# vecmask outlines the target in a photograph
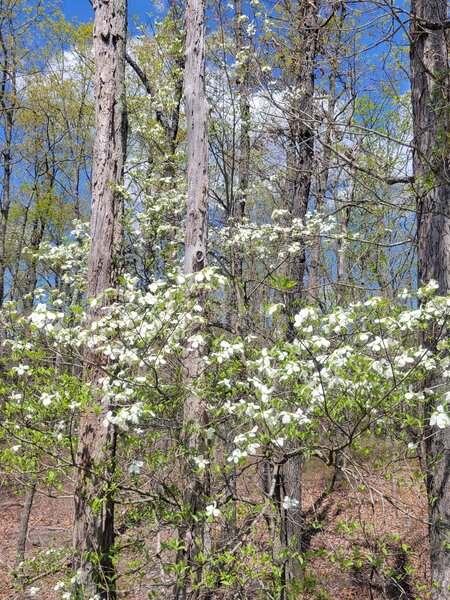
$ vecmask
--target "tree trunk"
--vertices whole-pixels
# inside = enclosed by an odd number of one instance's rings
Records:
[[[450,214],[449,210],[450,188],[448,178],[449,168],[449,118],[448,114],[449,92],[448,53],[444,23],[447,17],[447,0],[412,0],[412,16],[410,34],[411,83],[414,135],[414,171],[417,193],[418,276],[420,283],[428,283],[431,278],[439,282],[439,294],[448,294],[450,290]],[[426,433],[426,458],[429,513],[429,529],[432,587],[432,599],[450,598],[450,469],[450,428],[428,427]],[[436,337],[432,330],[424,334],[423,342],[430,349],[435,349]],[[425,408],[425,422],[428,423],[433,407],[428,402]],[[434,380],[430,385],[437,386],[442,382]]]
[[[286,156],[286,196],[291,220],[304,220],[307,212],[311,186],[314,152],[314,75],[318,29],[318,0],[314,0],[295,9],[298,13],[292,15],[293,23],[297,23],[298,31],[293,32],[294,46],[291,51],[293,65],[285,68],[294,70],[294,77],[291,84],[296,90],[302,90],[299,98],[293,93],[294,99],[288,109],[288,134]],[[288,264],[288,277],[297,283],[289,295],[287,310],[289,321],[289,329],[291,329],[292,319],[299,304],[299,300],[304,297],[304,281],[306,261],[304,248],[300,254],[291,258]]]
[[[188,198],[185,237],[185,252],[184,269],[186,274],[194,273],[204,268],[206,264],[207,240],[208,180],[208,138],[207,129],[208,107],[205,90],[205,51],[204,28],[204,0],[188,0],[186,7],[186,54],[184,88],[187,127],[188,163],[187,171],[188,187]]]
[[[5,121],[4,128],[4,142],[2,151],[3,167],[3,176],[0,203],[0,308],[3,304],[5,293],[5,276],[7,260],[6,238],[11,199],[12,155],[12,146],[15,108],[16,100],[16,67],[14,47],[15,43],[14,37],[10,40],[11,48],[8,47],[2,30],[3,19],[0,28],[0,46],[3,56],[3,62],[0,81],[0,110]],[[0,13],[4,4],[0,3]],[[9,19],[5,10],[5,20]]]
[[[238,96],[239,110],[239,147],[238,170],[238,181],[237,192],[234,205],[234,216],[241,219],[245,216],[250,173],[250,111],[249,88],[249,59],[247,58],[236,79],[236,91]],[[245,30],[243,19],[242,0],[235,0],[235,37],[237,53],[244,53],[246,45]]]
[[[27,487],[21,518],[20,528],[17,543],[17,559],[19,563],[25,559],[26,545],[28,534],[29,524],[37,483],[37,476],[33,475],[32,478]]]
[[[39,216],[34,219],[28,248],[31,254],[28,262],[25,282],[25,286],[23,294],[23,305],[24,313],[28,314],[32,311],[34,303],[34,294],[37,283],[38,258],[33,255],[38,251],[44,237],[46,222],[46,217]]]
[[[13,109],[9,108],[6,112],[5,141],[3,152],[3,156],[4,170],[3,174],[2,191],[0,214],[0,308],[3,304],[5,293],[5,275],[7,263],[7,254],[6,241],[7,227],[11,202],[11,186],[12,164],[11,150],[13,125]]]
[[[314,78],[318,29],[318,0],[314,0],[299,6],[295,5],[292,17],[293,29],[292,35],[293,39],[292,57],[294,77],[291,83],[297,90],[301,90],[300,98],[293,93],[294,99],[289,108],[286,165],[286,194],[291,222],[295,220],[304,220],[307,212],[312,180],[314,152]],[[301,488],[302,476],[302,459],[298,439],[289,439],[285,446],[285,452],[296,452],[285,464],[282,474],[281,488],[286,496],[299,502],[296,507],[285,511],[280,504],[281,516],[281,540],[283,547],[291,553],[300,552],[303,529]],[[287,335],[289,340],[294,339],[293,318],[304,295],[304,282],[306,262],[305,248],[300,254],[293,257],[288,261],[287,276],[296,283],[290,290],[286,301],[287,323]],[[288,590],[299,574],[300,564],[297,559],[288,557],[285,562],[283,578]]]
[[[335,123],[336,86],[337,70],[337,55],[338,49],[332,63],[332,70],[329,81],[327,120],[325,140],[319,165],[320,172],[317,178],[317,187],[315,196],[315,213],[320,214],[324,206],[326,193],[329,186],[329,176],[332,163],[332,145],[333,141],[332,136]],[[321,238],[319,234],[314,240],[312,244],[308,277],[308,297],[313,301],[320,304],[321,300],[320,287],[320,278]]]
[[[335,195],[335,204],[338,216],[339,230],[340,235],[337,240],[337,248],[336,298],[338,304],[343,305],[347,294],[348,271],[347,264],[347,257],[346,240],[348,233],[348,228],[350,220],[350,207],[354,205],[356,178],[356,166],[351,166],[349,173],[349,189],[342,202],[339,198],[339,194],[337,188]]]
[[[91,242],[88,260],[88,279],[87,296],[91,299],[98,297],[105,289],[116,287],[123,233],[122,229],[123,197],[116,187],[122,184],[126,146],[125,63],[127,16],[127,0],[93,0],[95,14],[94,31],[96,132],[93,152]],[[102,402],[100,412],[92,405],[81,418],[77,460],[78,469],[75,496],[75,513],[73,541],[76,554],[75,563],[81,571],[81,582],[75,591],[79,596],[87,598],[97,593],[100,598],[116,599],[115,570],[113,558],[115,536],[114,527],[114,497],[110,487],[115,471],[116,431],[114,426],[103,427],[104,414],[113,407]],[[86,354],[85,378],[92,386],[94,402],[100,403],[102,394],[95,385],[106,366],[106,361],[93,353]],[[90,322],[99,316],[99,308],[90,308],[88,314]]]
[[[246,212],[250,172],[250,113],[249,86],[249,58],[247,57],[244,63],[240,68],[236,78],[236,91],[239,114],[238,120],[239,128],[238,144],[235,150],[237,154],[237,181],[236,192],[232,194],[231,210],[229,215],[232,228],[237,227],[241,224]],[[230,252],[230,270],[232,282],[232,287],[230,303],[230,324],[233,332],[242,334],[242,320],[247,301],[245,285],[243,279],[244,261],[240,250],[232,248]],[[247,44],[243,19],[242,0],[235,0],[234,33],[236,48],[236,56],[243,55]],[[233,177],[234,167],[232,171]]]
[[[205,63],[204,0],[188,0],[186,6],[186,53],[184,83],[185,104],[187,128],[187,173],[188,193],[185,238],[185,251],[184,270],[187,275],[201,270],[206,266],[207,254],[208,190],[208,134],[207,130],[208,108],[205,90]],[[199,583],[202,575],[201,565],[197,564],[195,558],[199,549],[205,549],[205,528],[202,523],[203,517],[196,517],[204,511],[207,488],[207,474],[199,475],[193,463],[186,466],[185,479],[184,504],[187,515],[179,532],[184,542],[184,549],[179,557],[189,568],[186,581],[175,593],[175,598],[197,598],[198,592],[193,589],[188,589],[190,580],[192,584]],[[183,432],[185,446],[190,455],[205,454],[206,442],[203,433],[206,422],[206,404],[204,399],[199,396],[194,388],[196,382],[201,375],[199,363],[200,350],[193,350],[186,355],[183,363],[184,377],[187,393],[184,403],[183,418]]]

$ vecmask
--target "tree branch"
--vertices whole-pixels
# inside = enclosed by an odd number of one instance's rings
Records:
[[[148,95],[152,98],[154,98],[155,94],[152,86],[150,80],[134,59],[130,55],[127,51],[125,58],[127,62],[131,67],[134,71],[140,80],[144,87]],[[164,131],[167,131],[168,125],[165,120],[161,111],[156,108],[156,118],[159,124],[163,127]]]

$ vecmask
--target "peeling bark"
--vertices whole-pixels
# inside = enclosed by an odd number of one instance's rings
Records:
[[[207,129],[208,107],[205,90],[205,50],[204,27],[204,12],[205,8],[203,0],[189,0],[186,7],[186,51],[184,89],[187,129],[187,162],[188,198],[185,235],[185,251],[184,270],[187,275],[203,269],[206,264],[207,240],[208,178],[208,144]]]
[[[187,174],[188,192],[185,234],[185,249],[184,270],[186,274],[192,274],[206,267],[207,255],[208,189],[208,134],[207,130],[208,108],[205,90],[205,42],[204,19],[205,7],[204,0],[188,0],[186,7],[186,43],[184,85],[184,92],[187,128]],[[195,600],[200,593],[191,587],[201,580],[202,572],[201,565],[196,562],[196,555],[199,548],[204,549],[208,547],[207,530],[202,522],[203,518],[197,519],[197,515],[204,511],[208,481],[207,474],[199,475],[193,464],[188,464],[185,473],[186,484],[183,499],[187,515],[180,529],[180,536],[184,543],[184,549],[179,555],[178,559],[183,560],[189,568],[185,582],[175,590],[175,598]],[[201,350],[192,350],[185,357],[183,363],[184,379],[187,390],[183,412],[183,441],[189,454],[205,454],[206,440],[202,437],[207,417],[205,398],[200,397],[194,388],[195,383],[201,375],[199,362]]]
[[[127,16],[127,0],[93,0],[95,15],[94,30],[96,131],[93,155],[91,233],[91,243],[88,260],[88,280],[87,295],[90,299],[98,297],[104,290],[116,287],[122,242],[123,197],[117,187],[122,184],[126,146],[125,63]],[[77,460],[78,469],[75,496],[75,511],[73,543],[76,554],[75,565],[82,570],[81,583],[76,592],[81,597],[99,596],[111,600],[116,598],[116,576],[113,558],[115,536],[114,527],[114,498],[111,486],[115,470],[116,429],[111,425],[105,428],[102,424],[106,413],[111,407],[102,403],[102,410],[96,413],[94,405],[81,418]],[[101,401],[100,394],[95,385],[107,365],[96,355],[88,352],[85,358],[85,380],[92,384],[94,399]],[[96,319],[99,309],[89,308],[89,320]]]

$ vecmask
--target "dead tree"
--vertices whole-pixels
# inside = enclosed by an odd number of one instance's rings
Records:
[[[204,0],[188,0],[186,7],[186,39],[184,93],[187,130],[187,174],[188,192],[185,237],[185,251],[184,268],[185,274],[190,275],[201,270],[206,266],[207,254],[208,190],[208,134],[207,130],[208,110],[205,88],[205,61]],[[203,549],[205,545],[205,529],[197,515],[203,511],[205,507],[207,476],[198,474],[194,464],[188,463],[185,473],[185,489],[183,498],[186,514],[180,533],[183,540],[184,549],[179,557],[189,568],[188,579],[194,584],[201,580],[201,566],[195,562],[198,540]],[[206,403],[194,388],[196,380],[201,376],[199,363],[200,351],[192,349],[185,357],[183,364],[185,382],[187,393],[184,401],[183,416],[184,442],[189,455],[198,455],[204,452],[205,441],[203,433],[206,422]],[[175,598],[197,598],[196,591],[190,589],[188,580],[175,591]]]

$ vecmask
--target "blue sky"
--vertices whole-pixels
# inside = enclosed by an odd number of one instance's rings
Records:
[[[93,16],[93,11],[89,0],[62,0],[61,7],[67,19],[77,18],[81,21],[89,21]],[[136,16],[145,21],[145,14],[152,11],[153,7],[151,0],[129,0],[128,5],[129,16],[131,20]]]

